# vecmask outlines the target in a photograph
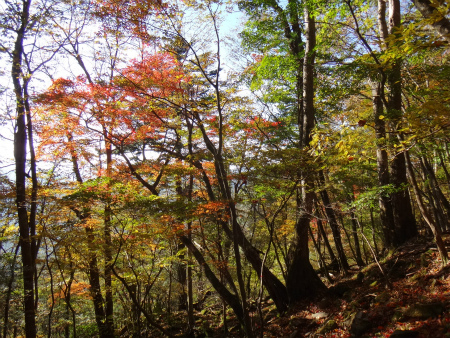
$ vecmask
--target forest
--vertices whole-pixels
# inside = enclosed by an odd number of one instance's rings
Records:
[[[0,337],[101,337],[450,337],[450,77],[450,1],[436,0],[0,0],[0,135]]]

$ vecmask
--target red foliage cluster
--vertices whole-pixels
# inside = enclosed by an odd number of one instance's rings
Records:
[[[41,147],[57,145],[59,155],[79,149],[87,145],[78,143],[76,147],[73,143],[82,138],[92,140],[101,136],[110,143],[123,145],[150,138],[157,139],[163,135],[166,125],[175,114],[174,110],[166,99],[184,93],[183,84],[188,80],[172,55],[165,53],[145,54],[141,60],[133,60],[131,65],[121,70],[120,75],[113,78],[110,83],[90,83],[85,77],[78,77],[74,80],[66,79],[56,79],[48,90],[37,98],[37,102],[41,107],[43,123],[38,130],[43,141]]]

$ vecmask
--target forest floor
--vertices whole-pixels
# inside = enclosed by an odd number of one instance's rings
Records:
[[[289,338],[306,337],[398,337],[433,338],[450,337],[450,264],[443,268],[440,263],[437,251],[431,240],[420,239],[403,246],[383,260],[365,267],[335,281],[334,285],[330,286],[330,292],[316,300],[300,303],[282,315],[278,315],[273,304],[267,303],[263,309],[264,324],[263,337]],[[227,326],[232,328],[227,334],[223,334],[223,327],[210,324],[202,332],[198,332],[198,337],[235,337],[239,335],[235,324],[231,318]],[[208,309],[198,316],[200,323],[217,322],[220,317],[220,313]],[[252,314],[255,325],[259,322],[257,311]],[[449,238],[445,243],[450,244]],[[258,332],[257,337],[261,337]]]

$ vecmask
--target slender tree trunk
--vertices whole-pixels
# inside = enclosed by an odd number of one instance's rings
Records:
[[[244,314],[241,303],[238,296],[231,293],[219,280],[212,271],[201,253],[197,248],[187,236],[181,236],[180,239],[186,246],[191,252],[197,262],[202,268],[207,278],[210,282],[214,288],[225,302],[232,308],[235,313],[237,318],[240,322],[243,327],[245,327],[244,318]]]
[[[47,268],[50,278],[50,285],[51,301],[50,310],[48,314],[48,323],[47,321],[48,327],[48,332],[47,334],[48,338],[51,338],[52,334],[52,317],[55,303],[54,284],[53,278],[53,274],[49,260],[48,247],[46,242],[45,241],[46,260],[46,264]]]
[[[342,229],[343,229],[345,236],[347,239],[348,245],[352,254],[353,257],[356,262],[356,254],[354,249],[352,243],[350,236],[346,228],[345,229],[345,224],[344,219],[341,212],[340,217],[340,221],[342,225]]]
[[[437,152],[440,160],[441,167],[443,170],[445,174],[447,181],[448,188],[450,189],[450,175],[448,171],[442,154],[441,151],[438,150]]]
[[[24,50],[23,48],[26,30],[29,22],[29,12],[31,4],[31,0],[23,0],[22,5],[20,22],[20,26],[18,30],[13,52],[12,69],[11,73],[16,101],[16,130],[14,136],[14,150],[16,177],[16,201],[20,238],[20,242],[23,272],[24,302],[25,324],[25,334],[27,338],[32,338],[36,337],[35,303],[35,292],[34,288],[35,276],[35,261],[36,253],[32,250],[35,249],[33,242],[36,240],[32,236],[35,218],[33,214],[28,215],[26,192],[26,184],[27,130],[26,119],[27,115],[26,106],[26,101],[29,99],[25,95],[24,89],[22,85],[22,58]],[[37,187],[33,186],[32,191],[34,192]],[[28,138],[32,138],[32,134],[28,134]],[[24,86],[28,83],[25,81]]]
[[[410,179],[419,209],[425,221],[430,228],[434,236],[441,259],[442,265],[446,265],[448,262],[448,255],[445,244],[443,241],[441,231],[439,227],[438,228],[429,214],[423,201],[417,182],[412,165],[409,155],[408,151],[405,151],[404,154],[406,162],[409,179]]]
[[[431,165],[425,156],[423,156],[422,159],[425,172],[429,180],[432,191],[437,204],[440,206],[444,207],[447,215],[447,217],[444,217],[445,221],[445,227],[449,226],[448,225],[448,218],[450,214],[450,204],[440,188],[439,184],[434,171]],[[443,214],[445,212],[441,211]]]
[[[191,262],[192,258],[192,253],[188,250],[187,258],[188,262],[187,267],[187,300],[188,308],[187,306],[188,320],[188,333],[190,334],[194,333],[195,323],[193,304],[193,283]],[[188,232],[187,238],[188,236],[189,241],[192,241],[191,231],[191,227],[192,223],[188,222],[187,228]]]
[[[358,225],[361,232],[361,235],[365,240],[362,241],[362,245],[365,258],[365,262],[369,262],[371,258],[371,256],[368,252],[367,247],[368,244],[370,248],[370,243],[368,242],[366,237],[364,233],[364,227],[363,220],[362,215],[360,219],[356,219]],[[371,247],[370,249],[373,251]],[[367,244],[366,242],[367,240]]]
[[[14,253],[13,262],[11,263],[10,276],[6,293],[5,301],[4,318],[3,337],[6,338],[8,335],[9,313],[11,294],[12,294],[15,274],[14,272],[19,249],[21,245],[17,244]]]
[[[135,290],[124,278],[117,274],[117,273],[112,265],[111,269],[116,278],[120,281],[127,291],[129,296],[134,304],[144,316],[146,318],[148,327],[152,326],[156,328],[160,331],[166,336],[170,338],[174,336],[166,329],[157,323],[151,315],[150,312],[146,310],[138,300],[136,296]]]
[[[112,211],[110,201],[107,199],[104,210],[104,248],[105,266],[104,270],[105,302],[105,310],[104,333],[109,337],[114,337],[114,306],[112,284],[112,265],[113,261],[112,252],[111,227],[111,219]],[[105,139],[106,161],[106,170],[108,180],[111,176],[112,156],[112,147],[109,141],[107,141],[107,135],[105,129]],[[109,188],[109,181],[108,183],[108,190]]]
[[[243,250],[245,256],[260,277],[262,275],[264,286],[273,300],[279,312],[283,313],[287,310],[288,304],[288,296],[286,288],[280,280],[264,265],[257,249],[249,242],[241,228],[236,217],[236,211],[234,203],[230,203],[229,214],[232,221],[238,224],[232,223],[233,227],[229,227],[228,222],[222,220],[220,223],[226,235],[232,242],[236,241]],[[201,123],[199,126],[209,151],[213,154],[220,191],[223,199],[232,201],[231,191],[229,189],[226,172],[223,159],[211,141]],[[202,177],[206,187],[210,200],[215,202],[216,198],[208,178],[200,163],[194,163],[195,166],[202,171]]]
[[[373,207],[371,207],[370,210],[370,215],[372,231],[372,239],[374,244],[374,248],[376,257],[378,257],[379,253],[379,249],[378,248],[376,235],[375,222],[373,214]]]
[[[75,338],[77,337],[76,328],[77,327],[76,322],[76,314],[75,310],[72,306],[71,301],[71,286],[73,282],[75,274],[75,269],[73,268],[73,264],[71,256],[70,257],[70,278],[68,282],[66,288],[65,297],[67,316],[68,321],[71,313],[72,321],[72,337]],[[65,334],[66,338],[70,338],[70,333],[69,326],[67,326],[65,332]]]
[[[323,222],[320,218],[320,214],[317,214],[318,218],[317,219],[318,230],[322,237],[326,248],[329,254],[331,262],[331,266],[333,266],[333,268],[338,269],[339,267],[339,263],[337,258],[335,255],[334,251],[333,251],[329,241],[328,238],[327,234],[323,226]],[[316,210],[318,209],[318,205],[316,203]]]
[[[234,203],[232,202],[230,206],[232,216],[233,236],[233,244],[235,256],[236,266],[236,271],[238,280],[239,290],[241,298],[244,320],[244,327],[247,338],[252,338],[253,336],[252,326],[249,313],[249,308],[247,302],[247,294],[245,290],[245,286],[243,278],[243,271],[238,238],[238,234],[241,230],[240,226],[237,220],[237,216]]]
[[[313,233],[311,228],[310,226],[309,231],[310,237],[313,243],[313,245],[316,250],[320,266],[324,276],[325,276],[330,283],[334,283],[330,276],[326,262],[321,252],[320,251],[320,247],[318,243],[320,239],[319,237],[317,241],[316,241]]]
[[[350,213],[352,228],[352,233],[354,242],[355,250],[355,256],[356,262],[359,267],[361,267],[365,266],[365,264],[362,258],[361,248],[360,247],[360,243],[357,232],[358,228],[356,216],[353,212]]]
[[[446,218],[443,211],[441,204],[431,177],[430,178],[431,174],[426,166],[424,162],[424,158],[419,156],[419,160],[423,175],[424,187],[429,204],[433,211],[435,218],[436,225],[443,231],[445,227],[446,223]]]
[[[321,197],[325,207],[325,211],[331,228],[336,248],[341,266],[342,272],[345,273],[349,268],[349,266],[345,252],[342,242],[341,233],[339,229],[339,225],[337,221],[336,215],[330,201],[328,193],[324,188],[320,192]],[[322,169],[319,173],[319,180],[322,187],[325,183],[325,177]]]

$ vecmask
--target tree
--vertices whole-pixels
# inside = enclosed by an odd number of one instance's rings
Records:
[[[291,120],[296,122],[297,132],[295,146],[306,153],[310,144],[311,136],[315,123],[315,112],[314,101],[315,93],[314,72],[316,48],[316,31],[312,5],[305,2],[289,1],[285,10],[276,2],[261,2],[256,4],[245,2],[240,3],[241,7],[249,12],[253,21],[249,21],[248,29],[245,33],[244,40],[248,47],[258,46],[259,51],[267,54],[267,60],[280,58],[276,54],[272,57],[271,50],[274,46],[270,44],[264,45],[259,41],[255,41],[255,36],[262,38],[260,34],[265,31],[266,27],[260,27],[256,20],[263,22],[267,21],[273,30],[271,33],[276,35],[278,45],[288,57],[294,76],[290,75],[293,82],[286,81],[291,88],[293,95],[288,93],[292,102],[291,113]],[[312,214],[315,196],[313,191],[314,187],[315,172],[312,166],[312,158],[305,154],[303,165],[306,169],[298,168],[302,181],[298,199],[298,207],[299,216],[295,226],[296,235],[288,256],[287,285],[290,301],[295,302],[307,296],[312,296],[325,289],[324,285],[312,268],[309,260],[308,237],[309,222]],[[265,79],[265,67],[272,67],[262,59],[261,64],[257,69],[255,79],[261,84]],[[268,15],[266,20],[260,20],[263,14]],[[301,27],[302,20],[306,23]],[[342,259],[344,266],[346,260]],[[285,39],[280,39],[282,35]],[[270,95],[267,100],[271,100]]]
[[[433,28],[445,39],[450,43],[450,21],[446,18],[444,13],[437,7],[432,4],[429,0],[413,0],[412,2],[422,15],[426,19],[430,22]]]

